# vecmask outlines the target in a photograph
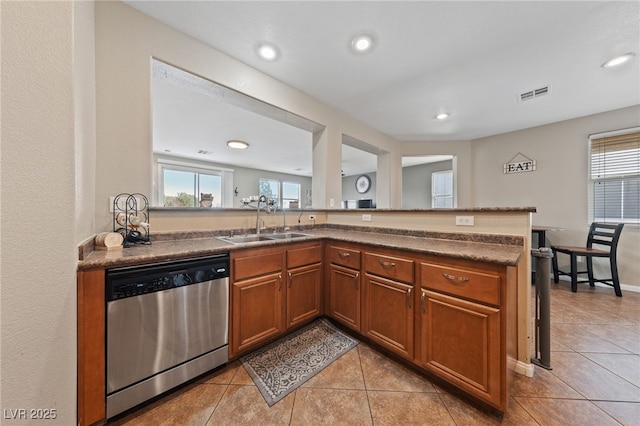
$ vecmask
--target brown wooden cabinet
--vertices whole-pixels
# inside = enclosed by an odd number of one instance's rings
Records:
[[[313,245],[287,250],[287,278],[286,329],[293,328],[321,315],[322,311],[322,304],[321,300],[322,290],[322,245]]]
[[[351,247],[328,245],[326,254],[328,283],[326,305],[326,314],[332,318],[356,331],[361,331],[361,288],[360,281],[361,251]]]
[[[246,353],[325,313],[335,320],[410,361],[413,365],[441,378],[500,411],[507,409],[509,380],[513,372],[507,365],[508,360],[516,358],[516,267],[383,248],[362,244],[329,240],[325,247],[321,241],[303,242],[231,251],[230,359]],[[100,269],[78,272],[78,422],[83,425],[104,421],[106,413],[105,358],[105,271]]]
[[[363,293],[364,297],[363,308],[363,323],[362,332],[369,338],[396,353],[413,361],[414,350],[414,260],[375,252],[366,252],[364,256],[364,278]]]
[[[281,335],[288,329],[305,323],[321,315],[322,255],[322,245],[317,243],[252,249],[232,252],[231,309],[230,356],[233,358]]]
[[[483,271],[482,266],[475,263],[447,265],[440,262],[421,262],[420,267],[420,291],[419,350],[418,363],[429,371],[502,411],[506,410],[507,381],[505,317],[505,308],[502,302],[501,282],[506,277],[497,270]]]

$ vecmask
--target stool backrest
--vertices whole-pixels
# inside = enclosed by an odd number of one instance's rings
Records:
[[[587,242],[587,247],[592,248],[593,244],[609,246],[611,252],[615,253],[620,235],[624,225],[624,223],[615,224],[597,223],[595,222],[591,224]]]

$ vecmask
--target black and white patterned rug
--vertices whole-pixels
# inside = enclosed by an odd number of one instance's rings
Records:
[[[271,406],[283,398],[358,344],[358,341],[348,336],[337,329],[325,319],[319,319],[299,330],[247,355],[239,358],[243,365],[264,397],[267,404]]]

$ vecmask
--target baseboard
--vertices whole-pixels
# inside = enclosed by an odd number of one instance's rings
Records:
[[[527,377],[534,377],[535,365],[531,363],[525,363],[523,362],[518,360],[515,364],[515,370],[514,368],[515,373],[523,375]]]
[[[621,290],[633,292],[640,292],[640,286],[621,283],[620,286]],[[566,276],[562,275],[564,276],[559,276],[559,280],[569,282],[572,280],[569,276]],[[600,287],[612,289],[612,287],[605,284],[599,283],[595,283],[596,287]],[[550,281],[551,279],[551,284],[553,284],[553,276],[551,276]],[[584,284],[586,283],[581,283]]]

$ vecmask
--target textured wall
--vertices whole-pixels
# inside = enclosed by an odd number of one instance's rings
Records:
[[[622,109],[476,140],[472,141],[473,151],[473,163],[477,165],[472,182],[477,206],[499,206],[530,205],[538,208],[533,217],[533,224],[561,227],[564,231],[548,233],[547,237],[553,244],[576,245],[585,245],[590,222],[588,206],[588,138],[590,134],[640,126],[640,106]],[[628,224],[623,231],[619,245],[618,260],[621,283],[640,287],[640,228]],[[510,174],[503,174],[502,166],[519,152],[537,161],[537,170],[533,172]],[[604,265],[603,270],[608,274],[608,265]]]
[[[0,263],[1,309],[1,408],[3,412],[2,424],[74,424],[76,420],[76,237],[87,233],[91,222],[76,222],[76,123],[74,101],[74,65],[83,55],[74,58],[74,9],[78,6],[71,2],[2,2],[0,6],[2,51],[2,107]],[[89,3],[77,7],[88,24],[88,34],[93,32],[93,5]],[[31,418],[31,409],[54,410],[47,413],[56,420]],[[7,413],[23,413],[27,418],[11,420]],[[85,129],[90,140],[92,130]],[[93,48],[89,45],[89,57]]]

